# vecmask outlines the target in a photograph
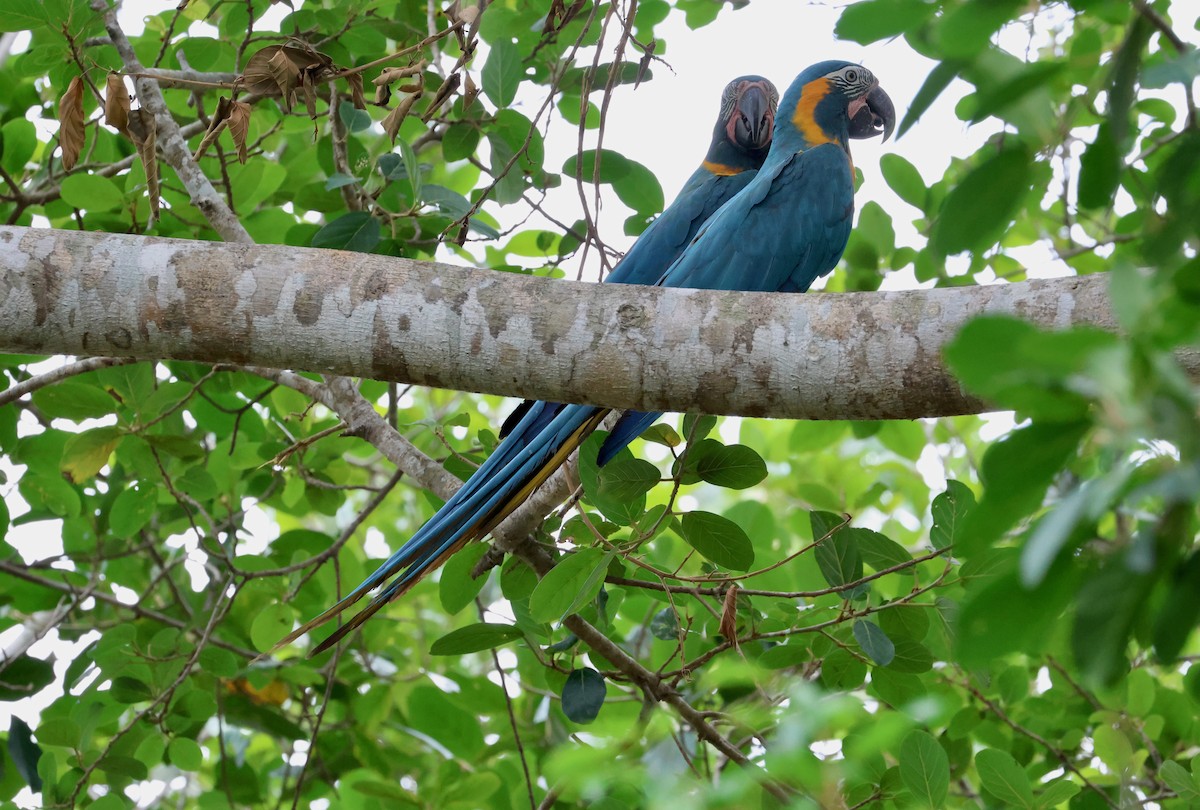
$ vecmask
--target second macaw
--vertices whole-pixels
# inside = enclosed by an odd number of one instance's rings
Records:
[[[783,97],[766,161],[745,187],[693,231],[694,237],[674,262],[634,268],[611,280],[719,290],[802,291],[835,266],[846,246],[853,212],[853,172],[847,141],[852,137],[889,136],[895,124],[893,106],[870,71],[848,62],[822,62],[802,72]],[[285,638],[281,646],[331,619],[379,585],[398,574],[363,610],[315,648],[314,653],[329,648],[472,539],[483,538],[550,476],[611,411],[595,406],[536,403],[524,410],[506,438],[454,496],[406,544],[344,599]],[[619,439],[620,422],[601,449],[609,457],[635,437],[658,414],[633,414]],[[626,263],[651,232],[650,228],[621,264]]]

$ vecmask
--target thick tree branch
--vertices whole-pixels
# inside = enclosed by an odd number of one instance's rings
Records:
[[[985,312],[1011,313],[1050,328],[1086,323],[1115,329],[1103,275],[992,286],[883,293],[789,295],[656,289],[541,279],[378,256],[279,246],[248,246],[111,234],[0,227],[0,351],[229,362],[362,376],[440,387],[618,407],[788,418],[911,418],[983,411],[986,405],[963,394],[939,360],[942,347],[970,317]],[[1200,352],[1180,355],[1192,378],[1200,377]]]

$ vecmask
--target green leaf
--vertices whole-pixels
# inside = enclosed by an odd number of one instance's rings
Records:
[[[586,667],[573,670],[568,677],[562,691],[562,710],[570,721],[581,724],[589,724],[597,718],[606,696],[606,685],[603,677],[595,670]]]
[[[446,161],[462,160],[474,155],[481,138],[480,130],[476,125],[466,122],[454,122],[448,126],[441,140],[442,153]]]
[[[81,729],[78,723],[66,718],[55,718],[48,720],[43,720],[37,731],[38,742],[42,745],[52,745],[73,748],[78,748],[80,744]]]
[[[47,24],[47,16],[43,0],[8,0],[4,12],[0,17],[0,32],[17,32],[37,29]]]
[[[880,169],[885,180],[893,191],[905,202],[924,212],[928,196],[928,187],[915,166],[902,156],[894,153],[887,153],[880,158]]]
[[[968,322],[943,352],[946,361],[968,390],[997,405],[1018,410],[1021,414],[1049,421],[1074,421],[1088,416],[1092,398],[1077,391],[1071,381],[1086,374],[1095,356],[1116,346],[1117,341],[1114,335],[1095,328],[1085,327],[1056,331],[1043,330],[1016,318],[1004,316],[983,316]]]
[[[75,208],[91,211],[110,211],[121,207],[124,203],[124,193],[113,181],[100,175],[77,173],[67,177],[62,181],[61,190],[63,201]]]
[[[1007,806],[1030,808],[1036,807],[1028,777],[1011,755],[997,749],[986,749],[976,754],[975,763],[984,789]]]
[[[661,479],[660,471],[652,464],[644,460],[635,458],[616,458],[599,470],[599,494],[605,498],[622,499],[633,499],[643,495],[655,486]]]
[[[931,243],[942,255],[950,255],[965,251],[977,252],[993,245],[1007,228],[1029,189],[1033,178],[1033,156],[1024,144],[1010,139],[1001,151],[970,171],[946,196],[934,225]]]
[[[113,699],[119,703],[132,704],[151,700],[154,695],[150,687],[145,682],[132,677],[122,676],[114,679],[110,688],[110,693]]]
[[[869,529],[848,527],[843,529],[841,533],[851,533],[854,537],[863,562],[877,572],[912,562],[912,555],[904,547],[882,534]]]
[[[411,186],[414,199],[420,199],[422,195],[422,181],[420,163],[411,145],[406,139],[399,138],[396,145],[400,152],[405,171]],[[371,221],[375,222],[378,228],[378,221],[372,217]]]
[[[1153,65],[1147,66],[1142,72],[1140,79],[1141,86],[1146,89],[1162,89],[1173,83],[1179,83],[1189,87],[1200,73],[1200,50],[1190,48],[1181,54],[1169,57]]]
[[[460,655],[497,647],[522,637],[523,633],[518,626],[494,623],[477,623],[454,630],[438,639],[430,646],[430,655],[441,656]]]
[[[1124,732],[1108,723],[1101,723],[1096,725],[1092,733],[1095,752],[1097,756],[1113,773],[1118,775],[1129,772],[1134,754],[1134,749],[1129,739]]]
[[[601,481],[601,470],[597,464],[598,451],[607,433],[599,430],[593,432],[580,447],[578,459],[578,471],[584,490],[586,500],[595,506],[607,520],[620,525],[631,525],[646,512],[646,498],[645,493],[627,498],[611,497],[603,491]],[[607,469],[615,464],[622,465],[634,458],[631,452],[626,448],[615,455],[604,468]]]
[[[472,543],[454,554],[442,569],[439,585],[439,594],[441,605],[448,615],[454,615],[472,603],[482,589],[488,578],[487,574],[472,578],[471,571],[487,552],[489,547],[483,543]]]
[[[194,740],[183,737],[175,737],[169,744],[167,750],[171,764],[185,771],[199,771],[203,765],[203,754],[200,745]]]
[[[755,555],[753,545],[743,529],[731,520],[706,511],[694,510],[683,515],[681,522],[683,536],[686,542],[706,558],[719,566],[739,571],[748,571],[753,563]]]
[[[964,483],[951,479],[947,483],[947,489],[934,498],[931,508],[931,514],[933,523],[930,532],[930,541],[934,548],[938,550],[952,546],[959,538],[959,530],[967,516],[976,505],[974,493]]]
[[[851,690],[860,687],[865,680],[868,670],[867,665],[859,658],[844,649],[838,648],[829,653],[822,661],[821,668],[821,681],[828,689]],[[806,660],[808,656],[797,661],[797,663]]]
[[[25,654],[8,664],[0,674],[0,701],[16,701],[31,697],[54,680],[53,667],[51,663]]]
[[[128,538],[133,536],[149,523],[155,512],[158,491],[154,487],[143,485],[124,490],[118,494],[112,505],[109,515],[109,529],[115,537]]]
[[[586,548],[564,556],[540,581],[530,597],[529,607],[532,618],[539,622],[558,621],[595,599],[602,586],[611,556],[598,549]]]
[[[667,641],[678,641],[680,626],[677,613],[672,607],[666,607],[655,614],[650,623],[650,632],[656,638]]]
[[[250,636],[255,649],[262,651],[270,650],[277,642],[292,630],[295,613],[294,609],[287,604],[266,604],[257,614],[251,623],[250,630]]]
[[[1043,639],[1061,622],[1060,614],[1070,600],[1078,579],[1068,571],[1054,570],[1062,576],[1056,580],[1053,574],[1034,590],[1022,586],[1016,571],[1011,566],[1002,575],[973,584],[962,605],[957,624],[956,642],[957,658],[966,667],[982,667],[1010,652],[1037,650]]]
[[[98,418],[117,411],[118,401],[99,386],[70,381],[66,381],[35,391],[32,396],[33,401],[47,418],[63,418],[78,421],[90,418]]]
[[[1158,660],[1169,664],[1177,659],[1186,641],[1200,621],[1200,550],[1190,555],[1175,571],[1167,596],[1160,609],[1154,625],[1153,643]]]
[[[895,645],[883,630],[872,621],[864,619],[854,621],[853,630],[853,635],[865,653],[879,666],[886,666],[892,662],[895,654]]]
[[[626,157],[626,171],[613,181],[613,188],[619,199],[626,205],[640,214],[651,215],[662,211],[665,204],[664,192],[655,174],[647,167]]]
[[[14,714],[10,719],[7,748],[14,765],[34,793],[41,792],[43,782],[38,770],[38,765],[43,753],[40,747],[34,742],[31,728],[21,719]]]
[[[1130,570],[1123,559],[1115,559],[1085,582],[1078,592],[1076,616],[1072,630],[1071,643],[1077,664],[1085,677],[1109,685],[1126,672],[1129,666],[1126,649],[1131,632],[1142,611],[1155,579],[1153,575]]]
[[[346,214],[324,226],[313,235],[311,243],[312,247],[371,253],[382,237],[381,223],[366,211],[354,211]]]
[[[953,62],[939,62],[933,69],[913,99],[907,112],[898,127],[897,137],[903,136],[911,127],[917,123],[922,115],[958,75],[959,67]]]
[[[905,33],[921,25],[935,13],[936,6],[923,0],[869,0],[845,6],[835,26],[835,35],[840,39],[866,44]]]
[[[124,434],[119,427],[102,427],[86,431],[72,437],[64,446],[60,469],[70,481],[77,484],[91,479],[106,465]]]
[[[1081,523],[1091,524],[1100,518],[1118,497],[1132,473],[1132,466],[1120,465],[1109,473],[1086,482],[1058,502],[1050,513],[1040,519],[1022,549],[1020,567],[1022,582],[1031,587],[1040,583],[1056,558]]]
[[[957,553],[970,554],[988,547],[1008,529],[1038,508],[1053,478],[1076,452],[1080,442],[1090,427],[1086,422],[1066,423],[1035,423],[1017,430],[989,448],[983,459],[984,496],[976,508],[971,511],[964,522],[961,539],[955,547]]]
[[[905,785],[918,801],[931,808],[943,808],[948,791],[950,774],[947,754],[934,737],[925,731],[915,730],[907,735],[902,743],[899,758],[900,775]]]
[[[1177,795],[1179,799],[1193,804],[1200,803],[1200,791],[1193,776],[1182,765],[1172,760],[1168,760],[1163,763],[1158,772],[1159,778],[1171,788]]]
[[[918,674],[930,671],[933,665],[933,656],[929,649],[919,642],[909,638],[902,638],[894,641],[894,655],[888,666],[893,671],[903,673]]]
[[[491,44],[489,56],[481,72],[482,90],[496,108],[505,108],[512,104],[524,73],[521,54],[517,46],[507,40],[500,40]]]
[[[824,540],[815,548],[815,558],[818,566],[827,583],[834,588],[840,588],[863,577],[863,560],[858,548],[857,539],[854,534],[843,529]],[[819,533],[815,515],[825,513],[813,513],[813,534],[815,539],[824,535]]]
[[[986,3],[967,6],[956,6],[941,17],[935,29],[935,39],[941,55],[945,58],[972,59],[989,46],[989,40],[1003,25],[1013,19],[1021,11],[1021,0],[990,0]]]
[[[741,444],[727,445],[713,439],[705,439],[689,447],[686,467],[694,472],[701,479],[715,486],[740,490],[755,486],[767,477],[766,464],[759,454],[751,448]]]
[[[426,685],[415,687],[408,695],[407,705],[410,724],[416,729],[425,733],[441,743],[455,755],[466,761],[470,761],[481,753],[485,746],[482,726],[477,717],[464,709],[438,688]],[[504,710],[501,702],[500,711]]]
[[[13,118],[0,127],[0,165],[12,176],[19,178],[23,175],[26,164],[31,160],[37,145],[37,134],[33,123],[23,118]],[[0,18],[0,30],[4,29],[4,24],[12,14],[7,10]]]
[[[568,177],[574,177],[579,173],[579,177],[585,182],[592,182],[594,177],[600,183],[614,183],[627,175],[630,170],[630,161],[619,153],[605,149],[598,150],[589,149],[569,157],[563,164],[562,173]]]
[[[1037,801],[1037,805],[1044,810],[1057,807],[1067,802],[1082,790],[1081,786],[1066,778],[1061,778],[1049,783],[1039,795]]]
[[[1120,152],[1112,134],[1112,127],[1105,121],[1099,127],[1095,138],[1081,156],[1078,187],[1078,203],[1083,208],[1101,208],[1110,204],[1119,184],[1122,165]]]

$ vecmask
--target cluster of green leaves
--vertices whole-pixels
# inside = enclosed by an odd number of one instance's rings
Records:
[[[61,673],[39,655],[0,664],[0,701],[42,706],[37,723],[12,722],[0,761],[0,803],[39,789],[44,806],[124,807],[154,794],[173,806],[219,808],[328,801],[339,807],[531,807],[553,790],[559,806],[758,807],[764,778],[795,792],[797,806],[1104,808],[1148,802],[1185,808],[1199,802],[1200,669],[1187,670],[1200,603],[1198,398],[1171,352],[1198,341],[1196,122],[1151,91],[1196,75],[1147,14],[1117,0],[1071,0],[1070,24],[1021,57],[996,45],[996,32],[1033,22],[1027,2],[868,0],[847,6],[837,33],[855,43],[900,36],[937,65],[905,116],[910,126],[957,76],[975,89],[957,110],[966,122],[1001,121],[1003,134],[934,180],[896,155],[883,158],[884,179],[919,215],[920,246],[898,245],[891,214],[866,204],[833,288],[875,289],[883,273],[908,268],[943,285],[1024,276],[1019,247],[1047,243],[1077,273],[1113,269],[1113,300],[1125,334],[1039,331],[1012,319],[979,320],[962,333],[946,357],[968,390],[1016,412],[1021,426],[994,443],[980,437],[986,421],[971,417],[912,423],[742,421],[736,428],[695,416],[659,426],[601,470],[594,436],[581,452],[582,502],[538,528],[560,559],[543,579],[514,559],[480,579],[469,576],[486,548],[471,545],[338,650],[307,660],[301,645],[272,660],[252,660],[374,570],[382,543],[396,549],[441,503],[398,480],[371,444],[338,433],[338,418],[297,393],[251,374],[176,362],[120,365],[72,377],[0,409],[0,442],[29,510],[12,519],[0,501],[0,528],[60,535],[63,552],[28,565],[10,544],[0,546],[0,631],[65,605],[56,636],[84,647]],[[416,99],[393,144],[374,126],[386,113],[339,99],[329,131],[268,101],[254,105],[246,164],[215,148],[200,162],[256,240],[425,256],[468,215],[488,266],[507,270],[519,257],[553,265],[588,233],[586,218],[558,231],[526,226],[501,235],[491,211],[560,182],[599,180],[632,210],[631,233],[664,204],[654,174],[616,151],[583,152],[558,170],[545,165],[542,134],[550,124],[599,128],[598,87],[639,77],[638,57],[591,72],[572,49],[598,43],[607,3],[494,1],[478,20],[480,101],[456,95],[424,122],[432,92]],[[0,65],[1,213],[7,221],[125,231],[146,227],[145,180],[128,141],[92,122],[80,164],[67,175],[26,112],[54,118],[53,101],[84,64],[98,75],[120,64],[84,0],[19,1],[0,25],[30,31],[31,47]],[[152,14],[134,44],[144,64],[216,73],[243,68],[265,0]],[[398,398],[371,381],[361,389],[419,449],[462,478],[494,447],[495,400],[429,390]],[[424,3],[308,3],[283,20],[341,68],[369,63],[429,35]],[[584,617],[761,767],[735,769],[560,620]],[[640,0],[631,31],[644,44],[671,13],[695,27],[712,22],[724,4],[715,0]],[[215,238],[166,164],[158,235]],[[411,53],[451,72],[464,46],[449,36]],[[39,357],[4,357],[3,387],[37,375]],[[507,106],[523,93],[555,101],[543,120]],[[166,93],[180,123],[197,120],[187,92]],[[216,26],[216,36],[183,33],[198,18]],[[946,260],[962,253],[968,272],[951,276]],[[444,78],[430,67],[421,83],[437,88]],[[1168,26],[1172,5],[1149,4]]]

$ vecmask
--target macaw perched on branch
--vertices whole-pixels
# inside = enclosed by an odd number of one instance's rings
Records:
[[[640,248],[654,230],[668,231],[675,208],[687,204],[684,193],[646,232],[610,277],[612,281],[724,290],[803,291],[835,266],[846,246],[853,213],[853,169],[847,144],[851,137],[891,136],[895,121],[893,105],[869,70],[848,62],[830,61],[811,66],[797,77],[784,96],[766,160],[745,186],[706,220],[688,226],[690,240],[674,251]],[[364,609],[314,649],[314,654],[330,648],[471,540],[489,533],[553,473],[611,411],[595,406],[536,403],[525,409],[507,437],[453,497],[410,540],[349,595],[281,641],[279,647],[331,619],[379,585],[399,573]],[[737,145],[736,135],[743,131],[738,102],[727,110],[724,103],[714,139]],[[615,447],[611,444],[622,426],[620,422],[601,450],[602,458],[609,457],[640,433],[627,427]],[[628,423],[646,426],[659,415],[634,413]],[[715,168],[701,169],[716,177],[723,177]],[[621,270],[632,259],[633,268]]]

